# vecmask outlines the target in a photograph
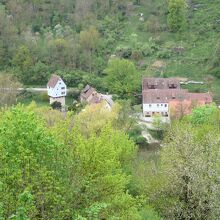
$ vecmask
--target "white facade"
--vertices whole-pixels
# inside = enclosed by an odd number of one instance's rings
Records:
[[[54,87],[51,87],[47,86],[48,96],[52,97],[53,98],[65,97],[67,93],[67,89],[66,85],[62,79],[60,78],[59,80]]]
[[[151,103],[147,104],[143,104],[143,113],[144,117],[150,117],[156,114],[160,114],[162,116],[168,117],[169,115],[169,104],[167,103]]]

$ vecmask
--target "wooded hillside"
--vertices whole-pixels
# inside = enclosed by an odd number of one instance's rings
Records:
[[[84,0],[32,0],[28,1],[22,0],[0,0],[0,7],[0,70],[14,74],[25,84],[45,85],[50,74],[56,72],[62,76],[68,84],[68,86],[82,88],[87,82],[101,90],[111,90],[105,77],[109,58],[115,56],[129,60],[134,63],[137,69],[137,79],[140,75],[167,76],[178,76],[201,81],[212,81],[207,86],[189,88],[195,91],[211,90],[215,95],[216,100],[219,101],[220,88],[219,83],[220,72],[219,37],[220,33],[219,1],[197,0],[170,0],[166,1],[158,0],[122,0],[111,0],[107,1],[95,0],[88,1]],[[134,88],[136,91],[140,89],[140,85]]]

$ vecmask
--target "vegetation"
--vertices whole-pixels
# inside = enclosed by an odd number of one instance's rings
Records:
[[[206,0],[195,1],[175,0],[108,0],[52,0],[0,0],[0,160],[0,219],[26,220],[31,219],[71,219],[82,220],[86,219],[135,220],[147,219],[152,220],[172,219],[193,220],[219,219],[220,213],[220,188],[219,184],[220,168],[219,158],[220,124],[220,112],[216,105],[198,107],[188,116],[181,115],[179,119],[172,118],[172,123],[169,127],[162,123],[160,117],[154,117],[152,135],[161,141],[161,146],[149,145],[142,135],[143,129],[137,119],[140,110],[141,76],[169,77],[176,76],[194,80],[204,81],[204,86],[184,85],[186,89],[195,92],[213,92],[215,103],[220,104],[220,83],[219,0],[210,1]],[[69,87],[73,88],[66,100],[69,112],[60,112],[60,103],[56,102],[50,107],[47,93],[36,94],[24,89],[20,91],[21,87],[44,87],[52,73],[56,73],[62,77]],[[99,91],[113,94],[115,104],[111,111],[103,103],[89,106],[85,106],[77,102],[81,90],[88,83]]]
[[[159,76],[178,76],[203,81],[208,74],[213,76],[215,80],[203,86],[202,91],[210,91],[214,93],[215,101],[220,102],[219,71],[219,25],[218,0],[210,1],[206,0],[196,1],[174,0],[165,1],[159,0],[135,1],[128,0],[118,1],[108,1],[92,0],[88,2],[79,0],[49,1],[37,1],[33,0],[27,1],[19,0],[15,2],[11,0],[0,0],[0,24],[1,28],[0,43],[0,71],[11,73],[16,76],[25,85],[33,85],[44,86],[51,74],[55,72],[63,77],[68,86],[80,89],[88,83],[103,92],[107,90],[121,97],[130,98],[134,92],[140,93],[138,84],[123,83],[122,87],[116,83],[114,88],[114,80],[119,80],[116,75],[109,74],[117,63],[111,59],[116,56],[116,60],[122,58],[127,60],[121,60],[120,64],[127,62],[129,69],[120,68],[129,71],[129,75],[125,77],[125,81],[137,79],[142,75]],[[162,66],[155,65],[156,61],[162,61]],[[138,99],[134,102],[139,103]]]

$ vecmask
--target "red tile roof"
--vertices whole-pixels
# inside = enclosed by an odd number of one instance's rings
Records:
[[[59,80],[61,79],[58,75],[54,74],[53,74],[50,79],[47,85],[52,88],[54,88]]]
[[[170,100],[184,100],[188,91],[189,90],[173,89],[151,89],[143,91],[143,103],[169,103]]]

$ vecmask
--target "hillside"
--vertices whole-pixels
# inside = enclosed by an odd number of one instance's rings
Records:
[[[166,0],[145,0],[133,2],[128,0],[103,2],[99,0],[87,1],[48,1],[44,0],[34,1],[26,1],[20,0],[15,3],[13,0],[0,0],[0,24],[1,28],[0,41],[0,69],[4,72],[14,73],[24,85],[45,85],[50,75],[55,72],[63,76],[69,86],[81,89],[85,84],[89,83],[101,90],[110,89],[106,85],[105,71],[109,58],[113,55],[130,60],[135,63],[138,72],[142,75],[149,75],[165,77],[176,76],[195,80],[209,82],[202,86],[190,86],[189,89],[195,91],[210,91],[214,93],[215,101],[220,102],[220,81],[219,77],[220,67],[219,43],[220,27],[219,0],[187,0],[187,22],[186,27],[183,31],[171,32],[167,24],[168,9]]]

